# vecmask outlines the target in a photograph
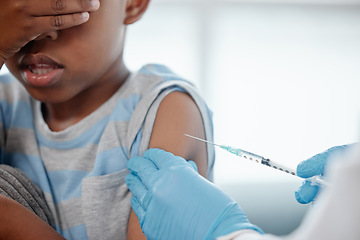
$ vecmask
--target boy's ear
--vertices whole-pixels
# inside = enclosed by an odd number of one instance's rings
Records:
[[[126,16],[124,20],[124,24],[131,24],[139,20],[142,16],[146,10],[150,1],[151,0],[127,0],[126,11]]]

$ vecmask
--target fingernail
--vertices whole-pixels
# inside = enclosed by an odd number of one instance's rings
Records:
[[[91,5],[94,9],[98,9],[100,6],[100,1],[98,0],[93,0],[89,3],[91,3]]]
[[[87,21],[89,18],[89,13],[87,12],[82,12],[80,16],[80,19],[84,21]]]

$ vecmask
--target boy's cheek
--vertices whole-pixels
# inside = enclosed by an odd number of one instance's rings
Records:
[[[17,54],[11,57],[6,60],[5,65],[10,72],[17,78],[19,77],[20,71],[20,67],[15,64],[17,58],[16,57]]]

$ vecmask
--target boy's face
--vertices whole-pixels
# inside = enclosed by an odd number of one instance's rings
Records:
[[[123,72],[127,71],[123,63],[122,56],[126,26],[128,15],[128,8],[129,2],[126,0],[106,0],[101,2],[100,9],[96,12],[90,14],[90,19],[87,23],[69,29],[47,33],[47,37],[30,42],[15,55],[7,60],[6,65],[13,75],[15,75],[33,97],[41,101],[49,103],[59,103],[68,101],[76,97],[83,99],[87,97],[86,93],[102,93],[109,90],[105,88],[114,88],[114,82],[119,82],[123,80],[124,76]]]

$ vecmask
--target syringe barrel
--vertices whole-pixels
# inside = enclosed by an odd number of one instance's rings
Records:
[[[263,163],[261,162],[265,159],[262,156],[249,152],[243,150],[242,149],[243,157],[248,159],[252,161],[254,161],[258,163]]]
[[[237,148],[235,148],[230,146],[222,145],[217,145],[219,146],[225,150],[238,156],[261,164],[284,172],[292,175],[297,176],[296,171],[293,169],[265,158],[259,155]],[[310,181],[313,185],[324,186],[328,185],[327,182],[322,179],[321,176],[315,176],[310,178],[304,179]]]
[[[266,165],[273,168],[284,172],[292,175],[296,175],[296,171],[293,169],[278,163],[276,163],[268,159],[264,159],[265,162],[266,160],[266,162],[265,166]]]

